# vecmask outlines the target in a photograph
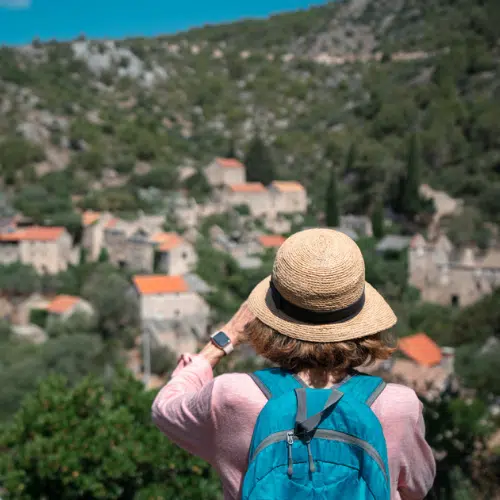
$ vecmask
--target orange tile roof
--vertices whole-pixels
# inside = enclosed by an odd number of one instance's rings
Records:
[[[284,242],[286,238],[280,235],[262,235],[258,237],[258,240],[261,245],[266,248],[277,248],[281,246]]]
[[[54,241],[60,238],[60,236],[64,233],[65,229],[64,227],[50,227],[33,226],[7,233],[0,234],[0,241]]]
[[[229,188],[232,192],[245,192],[249,193],[266,192],[266,188],[262,183],[258,182],[248,182],[250,183],[238,184],[230,185]]]
[[[440,347],[424,333],[419,333],[417,334],[402,338],[399,342],[399,348],[405,355],[421,365],[426,366],[433,366],[439,364],[442,358],[442,355]]]
[[[182,276],[156,275],[136,275],[133,279],[136,288],[141,295],[143,295],[177,293],[187,292],[189,290],[187,284]]]
[[[84,226],[88,226],[92,224],[97,221],[101,217],[101,213],[99,212],[89,211],[85,211],[82,215],[82,222]]]
[[[61,314],[69,310],[82,299],[78,297],[66,295],[60,295],[55,298],[47,307],[47,311],[54,314]]]
[[[273,181],[272,186],[276,189],[281,192],[297,192],[304,191],[304,187],[299,182],[293,181]]]
[[[224,168],[244,168],[244,165],[239,160],[232,158],[223,158],[219,157],[215,159],[217,160],[216,161],[219,165],[220,166]]]
[[[153,241],[158,244],[157,249],[162,252],[167,252],[180,245],[184,241],[177,233],[169,232],[164,232],[162,233],[156,233],[152,238]]]

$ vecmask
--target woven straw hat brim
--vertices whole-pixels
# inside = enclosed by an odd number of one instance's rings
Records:
[[[269,286],[271,276],[268,276],[257,285],[249,296],[248,305],[251,312],[266,325],[289,337],[310,342],[336,342],[360,338],[378,333],[387,330],[396,324],[397,318],[389,305],[385,300],[368,282],[365,286],[365,302],[362,310],[354,317],[344,321],[331,324],[311,324],[299,322],[278,310],[274,304]]]

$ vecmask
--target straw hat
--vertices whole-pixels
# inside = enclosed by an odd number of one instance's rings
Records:
[[[365,268],[362,254],[355,242],[343,233],[329,229],[309,229],[295,234],[286,240],[277,252],[272,275],[266,278],[255,287],[248,300],[248,306],[252,313],[266,325],[289,337],[312,342],[333,342],[359,338],[377,333],[388,329],[396,323],[397,319],[391,308],[384,299],[365,279]]]

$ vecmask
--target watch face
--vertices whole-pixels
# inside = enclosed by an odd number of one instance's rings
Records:
[[[222,348],[226,346],[230,343],[230,339],[229,338],[223,331],[216,333],[212,338],[212,339],[215,343]]]

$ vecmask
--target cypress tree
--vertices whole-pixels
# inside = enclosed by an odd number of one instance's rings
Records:
[[[255,136],[251,142],[246,156],[244,162],[246,166],[247,177],[248,181],[261,182],[266,185],[271,183],[275,178],[275,169],[273,159],[270,150],[259,136]]]
[[[236,153],[235,147],[235,143],[234,138],[231,137],[229,141],[228,148],[228,150],[225,156],[227,158],[237,158]]]
[[[340,224],[340,217],[338,203],[339,202],[338,198],[337,177],[336,170],[335,166],[332,166],[330,179],[326,194],[326,223],[328,227],[338,227]]]
[[[372,224],[373,234],[375,238],[380,239],[384,236],[384,216],[383,205],[382,200],[378,200],[374,208],[372,215]]]
[[[420,197],[419,192],[421,172],[420,171],[420,151],[418,137],[417,133],[413,133],[410,138],[408,151],[408,155],[406,175],[402,187],[401,209],[403,213],[412,217],[416,215],[420,209]]]

